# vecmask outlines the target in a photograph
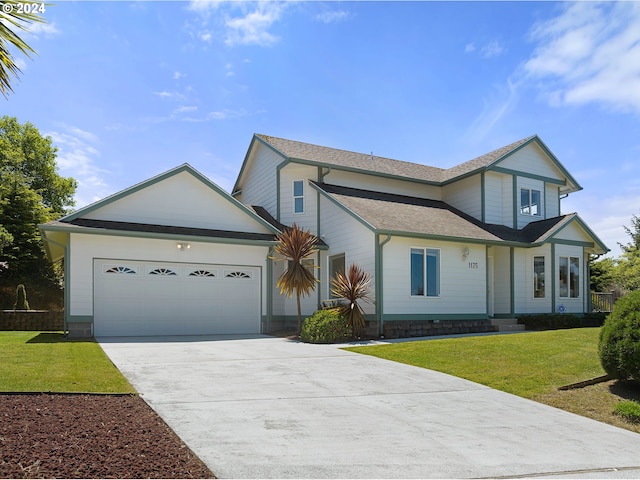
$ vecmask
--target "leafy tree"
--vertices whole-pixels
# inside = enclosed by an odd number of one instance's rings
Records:
[[[598,260],[590,259],[590,285],[591,291],[598,292],[608,292],[614,288],[616,273],[616,261],[609,257],[605,257]]]
[[[625,244],[619,243],[622,250],[622,254],[618,262],[618,279],[622,287],[627,291],[632,291],[640,289],[640,217],[633,215],[631,221],[632,227],[624,227],[626,232],[631,238],[631,242]]]
[[[0,279],[49,283],[56,280],[56,276],[50,263],[46,258],[39,232],[38,225],[67,214],[67,208],[74,204],[73,197],[77,185],[75,179],[62,177],[58,174],[55,160],[57,149],[52,146],[50,137],[42,137],[37,129],[30,123],[19,124],[17,119],[5,116],[0,118],[0,224],[13,239],[12,243],[3,249],[0,256],[0,262],[6,262],[7,268],[0,272]]]
[[[339,307],[340,314],[345,317],[352,330],[354,338],[358,336],[365,326],[365,318],[363,309],[358,303],[359,300],[369,301],[368,293],[371,277],[361,267],[352,263],[347,273],[339,272],[331,279],[332,291],[337,297],[346,299],[347,302]]]
[[[13,76],[17,78],[20,70],[9,50],[10,45],[29,58],[36,53],[15,31],[28,31],[27,25],[35,22],[37,23],[44,22],[44,18],[40,14],[42,9],[38,7],[44,4],[22,0],[18,1],[14,0],[5,0],[0,3],[3,6],[0,9],[0,91],[6,98],[10,91],[14,91],[11,87],[10,77]],[[30,8],[33,4],[36,8]],[[29,8],[25,8],[26,4]]]
[[[297,335],[301,332],[302,321],[300,295],[309,296],[315,289],[317,280],[312,272],[302,265],[302,260],[318,252],[316,247],[317,237],[310,232],[300,228],[294,223],[292,227],[286,229],[277,236],[278,243],[273,250],[284,258],[273,258],[277,260],[288,260],[287,267],[278,279],[276,286],[280,288],[280,293],[286,295],[291,298],[295,293],[296,297],[298,318]]]

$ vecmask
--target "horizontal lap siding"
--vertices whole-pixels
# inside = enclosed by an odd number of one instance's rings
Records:
[[[280,221],[288,226],[294,223],[301,227],[315,233],[317,232],[317,191],[309,185],[308,180],[315,180],[317,177],[317,167],[313,167],[295,164],[289,164],[280,170]],[[293,182],[297,180],[304,180],[304,213],[294,213],[293,188]]]
[[[441,200],[442,198],[440,187],[436,186],[423,184],[410,181],[405,181],[377,176],[343,171],[335,169],[323,178],[325,183],[362,189],[417,197],[436,200]]]
[[[482,218],[481,183],[481,175],[476,175],[471,177],[460,180],[452,184],[447,185],[443,187],[443,201],[456,208],[479,220]]]
[[[485,247],[470,244],[454,243],[397,237],[393,237],[383,248],[384,294],[384,316],[396,314],[458,314],[462,315],[473,314],[486,314],[486,260]],[[413,247],[440,249],[441,272],[440,297],[430,297],[418,298],[410,296],[410,252]],[[469,256],[464,260],[462,254],[465,247],[469,249]],[[470,263],[477,264],[477,268],[469,268]]]
[[[511,314],[511,294],[510,271],[510,249],[507,247],[491,247],[489,255],[493,256],[494,268],[494,314]]]
[[[485,175],[485,186],[484,190],[485,198],[485,222],[491,224],[504,224],[503,211],[503,207],[504,205],[502,175],[496,173],[488,172]]]
[[[277,191],[276,186],[276,179],[277,165],[283,161],[282,157],[266,146],[257,143],[257,147],[253,157],[249,161],[246,167],[243,182],[241,186],[243,192],[236,198],[246,205],[256,205],[264,207],[271,215],[276,216],[276,195]]]
[[[564,180],[565,177],[555,164],[544,152],[541,148],[534,144],[530,144],[511,155],[499,163],[499,167],[539,176],[560,180]]]
[[[223,197],[217,192],[187,172],[182,172],[143,189],[116,200],[86,214],[84,218],[186,227],[242,231],[262,233],[269,233],[268,229],[242,210],[231,200]]]
[[[370,275],[372,280],[369,288],[371,301],[375,301],[375,235],[371,230],[350,215],[325,197],[321,195],[321,216],[320,225],[322,238],[329,246],[329,250],[324,258],[345,252],[345,266],[347,270],[352,263],[359,265]],[[328,264],[325,260],[321,266],[321,296],[323,300],[329,298]],[[371,314],[375,313],[374,303],[362,303],[366,314]]]
[[[585,255],[582,247],[577,246],[563,245],[556,244],[555,249],[556,260],[555,258],[556,269],[559,269],[559,257],[578,257],[580,260],[580,290],[578,298],[560,297],[559,275],[557,270],[555,273],[556,279],[556,300],[557,306],[564,305],[566,309],[566,313],[581,313],[585,311],[587,302],[587,295],[589,295],[588,286],[586,282]]]
[[[551,312],[553,291],[552,290],[552,279],[553,277],[550,245],[545,245],[541,247],[523,250],[515,257],[518,264],[516,271],[516,278],[521,275],[523,281],[517,281],[515,309],[517,313],[527,313],[534,314]],[[534,298],[534,257],[543,256],[545,260],[545,298]]]

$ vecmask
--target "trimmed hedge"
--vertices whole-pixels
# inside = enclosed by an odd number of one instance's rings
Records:
[[[614,378],[621,379],[632,379],[640,382],[640,291],[634,291],[616,301],[613,311],[608,317],[600,333],[599,353],[602,366],[607,373]]]
[[[523,316],[518,318],[518,322],[525,325],[526,330],[535,330],[539,331],[546,330],[564,329],[588,327],[598,327],[602,326],[608,314],[599,312],[586,314],[582,317],[570,314],[552,314],[530,315]]]
[[[352,337],[352,331],[345,318],[341,316],[337,308],[317,310],[312,316],[305,319],[302,326],[300,337],[301,341],[308,343],[338,343],[350,340]]]

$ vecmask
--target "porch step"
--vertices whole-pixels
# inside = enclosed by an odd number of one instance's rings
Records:
[[[491,319],[491,324],[496,327],[498,327],[498,332],[515,331],[525,331],[525,325],[519,324],[517,319],[497,319],[493,318],[495,319]]]

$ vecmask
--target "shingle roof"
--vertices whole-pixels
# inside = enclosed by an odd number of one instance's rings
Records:
[[[392,176],[412,179],[437,184],[443,183],[488,166],[514,150],[532,140],[535,136],[530,136],[518,141],[451,168],[446,169],[370,155],[311,144],[260,134],[255,135],[289,158],[326,165],[332,165],[350,169],[359,170]]]
[[[264,241],[275,241],[275,235],[247,232],[241,232],[222,230],[183,227],[138,223],[78,218],[68,221],[53,221],[46,224],[45,226],[70,228],[77,229],[79,232],[85,229],[100,229],[131,232],[139,232],[202,237]]]
[[[439,237],[466,238],[464,239],[495,243],[512,242],[529,244],[534,243],[553,230],[558,224],[572,215],[567,215],[532,223],[520,230],[498,225],[486,224],[441,201],[364,190],[312,182],[316,186],[336,201],[346,207],[376,230]]]
[[[338,166],[351,169],[368,171],[386,175],[409,178],[434,183],[440,183],[444,169],[386,158],[300,142],[259,134],[255,135],[286,156],[290,158],[322,164]]]

